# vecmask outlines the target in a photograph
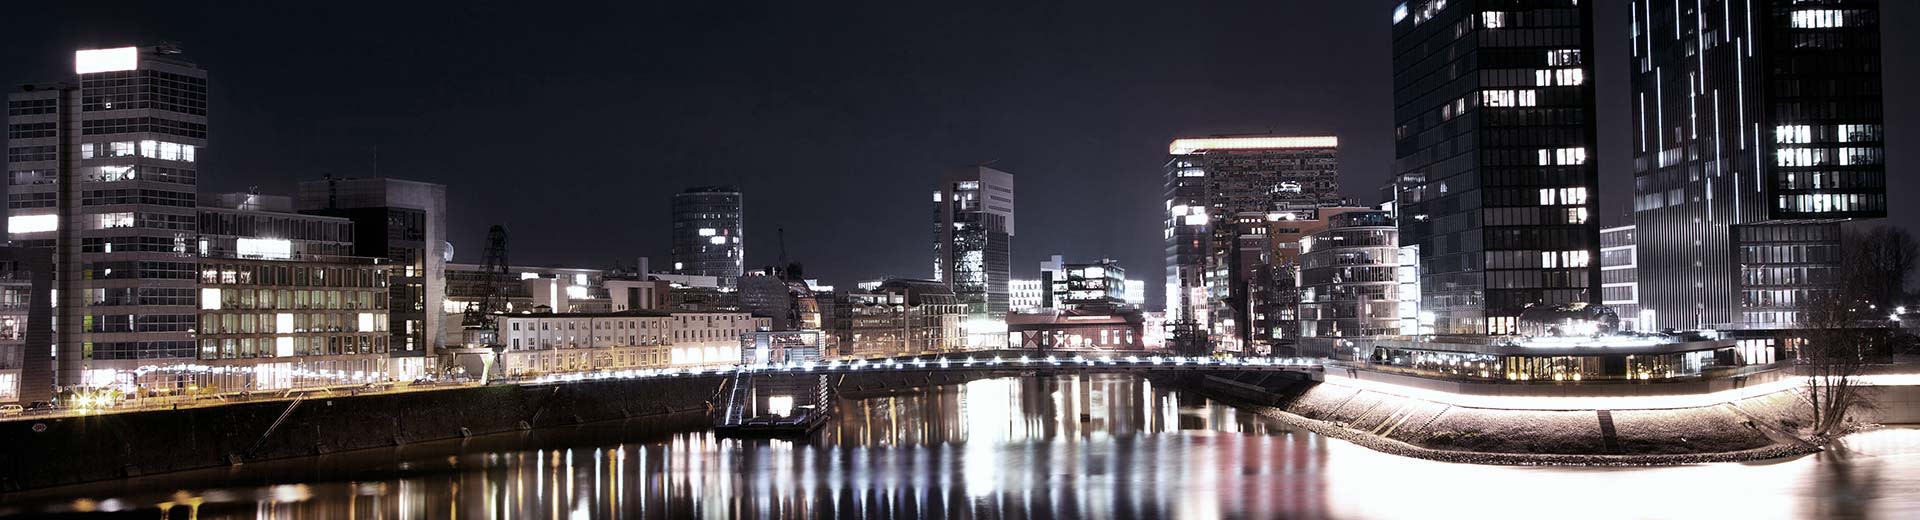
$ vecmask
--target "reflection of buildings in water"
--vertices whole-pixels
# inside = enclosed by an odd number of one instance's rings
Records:
[[[572,438],[547,431],[530,432],[509,443],[474,442],[436,454],[424,446],[395,452],[410,460],[396,469],[382,457],[349,464],[382,469],[303,470],[285,478],[314,480],[307,498],[275,501],[269,488],[236,491],[214,501],[233,517],[269,510],[278,518],[519,518],[846,517],[911,518],[958,516],[1047,517],[1160,517],[1182,515],[1266,517],[1320,512],[1313,476],[1318,448],[1310,438],[1267,435],[1265,423],[1203,400],[1183,409],[1181,394],[1139,378],[1113,376],[990,379],[844,403],[831,428],[810,441],[722,440],[705,433],[685,433],[634,443],[632,437]]]
[[[407,463],[349,470],[337,457],[317,467],[309,460],[294,477],[316,482],[158,494],[142,499],[88,499],[99,511],[128,504],[179,504],[172,518],[186,518],[195,505],[199,518],[264,517],[299,519],[363,518],[1008,517],[1039,518],[1176,517],[1323,517],[1538,516],[1544,510],[1559,518],[1675,517],[1912,517],[1920,499],[1897,492],[1920,480],[1920,469],[1906,462],[1920,450],[1920,429],[1890,429],[1847,437],[1845,461],[1835,451],[1777,463],[1646,468],[1544,468],[1449,464],[1387,455],[1304,432],[1267,432],[1266,423],[1238,414],[1228,426],[1214,404],[1178,409],[1178,394],[1142,381],[1093,377],[1074,381],[984,380],[961,387],[872,399],[876,431],[895,430],[885,410],[955,412],[946,427],[961,434],[934,434],[925,442],[896,443],[894,434],[817,439],[809,443],[716,439],[702,432],[643,442],[557,440],[540,431],[527,434],[532,442],[576,447],[510,452],[477,442],[455,454],[415,455]],[[1034,392],[1048,400],[1071,389],[1074,401],[1105,404],[1109,427],[1070,430],[1057,419],[1069,414],[1037,413],[1024,405]],[[1634,503],[1602,508],[1566,507],[1595,488],[1640,497]],[[1513,492],[1499,507],[1461,498],[1464,487],[1488,485]],[[1179,417],[1191,417],[1209,427],[1166,434]],[[1699,500],[1700,493],[1734,492],[1741,500]],[[1026,427],[1030,420],[1057,425],[1053,430]],[[1121,426],[1142,434],[1120,434]]]

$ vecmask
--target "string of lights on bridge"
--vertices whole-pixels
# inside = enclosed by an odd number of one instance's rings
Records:
[[[1251,370],[1309,371],[1322,369],[1321,360],[1313,358],[1278,358],[1256,357],[1217,358],[1201,356],[1129,356],[1122,357],[1106,356],[1095,357],[1075,356],[1066,359],[1059,356],[1006,358],[998,356],[984,359],[969,356],[964,358],[944,357],[891,358],[874,360],[785,362],[776,364],[743,365],[709,368],[677,368],[610,371],[545,375],[523,382],[527,384],[544,384],[613,379],[635,379],[759,373],[787,373],[806,374],[847,373],[914,369],[914,370],[1062,368],[1090,368],[1109,367],[1139,369],[1171,368]]]

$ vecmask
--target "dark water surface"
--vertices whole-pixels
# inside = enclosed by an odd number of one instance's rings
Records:
[[[489,437],[84,485],[12,495],[0,499],[0,514],[33,515],[91,512],[114,516],[215,519],[668,518],[807,517],[906,518],[1741,518],[1920,518],[1920,429],[1887,429],[1848,437],[1843,449],[1778,462],[1654,468],[1539,468],[1460,465],[1394,457],[1296,429],[1129,375],[994,379],[849,400],[825,429],[807,441],[717,439],[689,421],[645,421]]]

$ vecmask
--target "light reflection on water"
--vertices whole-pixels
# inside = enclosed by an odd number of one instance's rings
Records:
[[[1890,429],[1849,437],[1847,449],[1782,462],[1654,468],[1530,468],[1450,464],[1394,457],[1284,426],[1129,376],[994,379],[847,401],[824,431],[807,441],[717,439],[707,433],[600,437],[539,448],[450,446],[431,456],[409,451],[403,464],[384,459],[304,472],[296,477],[262,477],[260,485],[214,487],[176,479],[125,480],[86,498],[47,498],[14,512],[150,508],[162,502],[200,504],[197,510],[178,508],[172,518],[434,518],[722,518],[745,517],[992,518],[1264,518],[1279,517],[1752,518],[1845,517],[1920,518],[1920,429]]]

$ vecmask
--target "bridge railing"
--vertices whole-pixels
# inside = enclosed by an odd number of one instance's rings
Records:
[[[710,368],[676,368],[642,369],[546,375],[521,384],[543,384],[614,379],[662,378],[753,373],[786,373],[807,374],[856,373],[865,371],[918,370],[1013,370],[1059,368],[1196,369],[1316,371],[1324,369],[1324,359],[1296,357],[1290,358],[1256,357],[1217,358],[1202,356],[1057,356],[1002,356],[986,357],[948,355],[905,358],[806,361]]]

